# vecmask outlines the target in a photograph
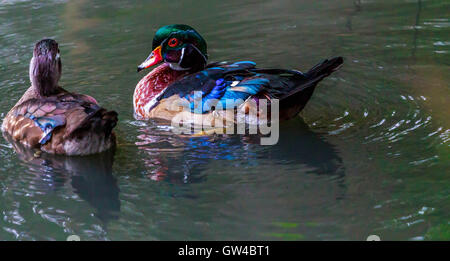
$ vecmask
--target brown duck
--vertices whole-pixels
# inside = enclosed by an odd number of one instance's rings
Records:
[[[98,105],[95,99],[87,95],[78,94],[69,92],[57,85],[61,75],[61,67],[60,51],[57,42],[51,39],[45,39],[36,43],[30,64],[29,71],[31,86],[6,116],[2,125],[2,131],[16,141],[30,148],[39,149],[47,153],[71,155],[84,155],[98,153],[107,150],[115,145],[116,139],[112,130],[116,125],[118,119],[116,111],[108,111]]]

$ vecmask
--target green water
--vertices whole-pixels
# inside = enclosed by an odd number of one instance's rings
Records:
[[[102,105],[119,113],[120,121],[116,129],[120,144],[114,153],[78,158],[53,157],[47,155],[37,158],[25,150],[14,148],[4,139],[0,137],[0,240],[64,240],[73,233],[86,240],[364,240],[373,233],[383,240],[450,240],[450,181],[449,120],[450,2],[433,0],[363,1],[201,1],[21,1],[7,0],[0,3],[0,111],[2,118],[29,86],[28,67],[34,43],[44,37],[54,37],[60,44],[63,67],[61,85],[70,90],[94,96]],[[345,67],[323,81],[300,116],[281,125],[280,142],[274,146],[262,146],[246,137],[180,137],[156,123],[137,121],[132,116],[132,96],[135,85],[144,74],[136,74],[136,66],[146,58],[150,51],[153,34],[161,25],[184,22],[196,28],[208,42],[210,60],[253,60],[260,66],[306,70],[325,57],[340,55],[345,57]]]

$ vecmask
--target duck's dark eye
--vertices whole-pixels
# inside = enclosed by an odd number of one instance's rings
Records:
[[[171,38],[168,43],[168,44],[170,47],[174,47],[178,45],[179,42],[177,38]]]

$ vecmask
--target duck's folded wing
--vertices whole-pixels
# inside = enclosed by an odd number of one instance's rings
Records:
[[[259,76],[248,70],[255,67],[255,63],[247,61],[242,62],[230,63],[217,63],[209,66],[204,70],[194,74],[189,75],[170,85],[158,99],[158,102],[164,99],[177,95],[185,102],[181,104],[192,112],[197,113],[205,113],[209,112],[219,105],[224,109],[229,109],[230,106],[236,106],[243,102],[249,97],[256,94],[268,86],[269,80]]]
[[[250,78],[246,78],[240,81],[239,80],[231,81],[223,79],[217,80],[214,88],[208,93],[202,93],[203,95],[202,99],[196,100],[196,97],[190,97],[190,101],[189,106],[190,110],[196,113],[206,113],[218,108],[227,109],[233,109],[246,101],[250,97],[257,94],[268,87],[269,82],[267,79],[259,77],[254,77]]]
[[[57,128],[65,127],[64,137],[75,131],[84,120],[90,116],[95,114],[100,108],[98,105],[83,101],[79,101],[74,99],[69,99],[65,100],[48,98],[49,99],[31,99],[26,101],[21,104],[16,106],[10,111],[5,119],[4,129],[17,140],[21,140],[34,148],[38,143],[42,145],[48,142]],[[30,124],[31,121],[34,125]]]

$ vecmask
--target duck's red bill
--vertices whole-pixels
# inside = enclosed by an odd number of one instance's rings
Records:
[[[163,61],[163,59],[161,53],[161,46],[158,46],[158,47],[154,49],[147,59],[141,64],[138,66],[137,70],[138,72],[142,70],[150,67],[159,63]]]

